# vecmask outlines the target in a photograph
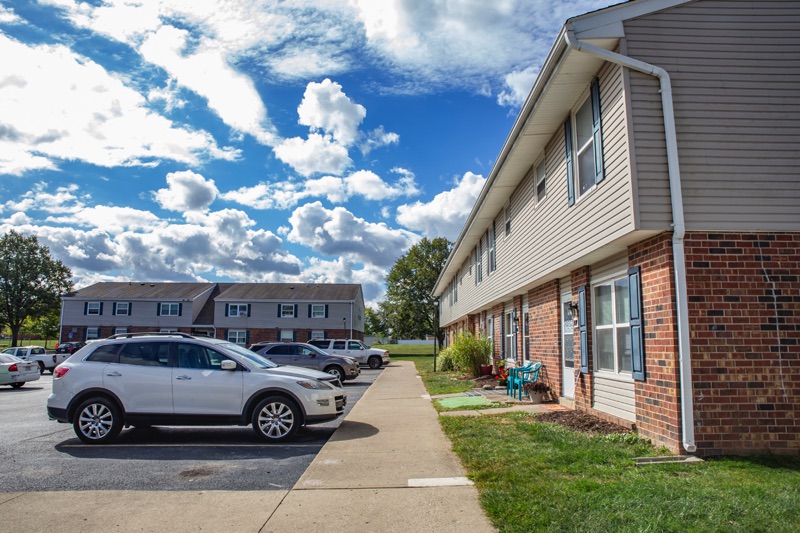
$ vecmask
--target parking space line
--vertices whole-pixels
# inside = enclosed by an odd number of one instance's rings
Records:
[[[257,447],[267,449],[296,448],[321,448],[324,444],[311,445],[302,444],[270,445],[259,444],[254,444],[104,444],[99,446],[94,444],[66,444],[59,447],[64,448],[88,448],[100,450],[100,449],[115,448],[148,447],[179,447],[183,449],[193,447]]]

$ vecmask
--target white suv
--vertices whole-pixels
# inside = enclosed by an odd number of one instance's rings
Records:
[[[367,365],[372,369],[378,369],[390,363],[390,356],[388,351],[384,350],[371,348],[360,341],[355,339],[312,339],[308,343],[330,354],[345,356],[353,358],[363,365]]]
[[[86,443],[105,443],[115,438],[124,427],[162,425],[251,425],[263,440],[277,442],[293,437],[301,425],[318,423],[334,419],[343,413],[346,397],[340,382],[330,374],[292,366],[278,366],[244,347],[223,340],[191,336],[179,333],[163,334],[148,333],[117,335],[88,344],[55,369],[52,394],[48,397],[47,410],[51,419],[72,424],[78,437]]]

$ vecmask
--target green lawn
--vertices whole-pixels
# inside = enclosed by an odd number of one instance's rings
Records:
[[[471,380],[461,379],[461,373],[451,372],[433,372],[434,360],[432,355],[433,347],[422,345],[383,345],[382,348],[388,349],[392,360],[404,360],[413,361],[430,395],[446,394],[469,391],[473,389],[474,384]],[[424,352],[423,347],[427,348],[430,355],[418,352]],[[398,352],[403,351],[396,355],[395,349]]]
[[[44,340],[22,340],[18,341],[17,345],[20,346],[42,346],[48,349],[54,349],[57,343],[57,339],[50,339],[46,341]],[[11,339],[4,339],[0,341],[0,351],[11,346]]]
[[[574,432],[555,424],[537,422],[534,414],[513,413],[504,415],[459,418],[441,417],[441,425],[479,491],[482,504],[492,522],[503,532],[562,531],[698,531],[795,532],[800,524],[800,457],[721,458],[692,464],[635,465],[634,457],[662,455],[666,453],[639,439],[592,436]],[[418,370],[424,376],[432,373],[432,360],[417,357]],[[439,379],[425,381],[445,389],[446,374]]]

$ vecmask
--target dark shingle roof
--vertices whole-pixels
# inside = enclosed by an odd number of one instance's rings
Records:
[[[354,300],[359,296],[361,289],[360,284],[317,284],[295,283],[238,283],[232,285],[218,296],[216,300],[295,300],[293,299],[324,301],[345,301]]]
[[[68,297],[80,298],[111,299],[117,300],[122,299],[193,299],[213,287],[215,283],[160,283],[138,282],[102,282],[72,292]]]

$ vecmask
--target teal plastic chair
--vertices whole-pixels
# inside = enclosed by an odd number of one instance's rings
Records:
[[[533,364],[533,361],[528,361],[522,366],[508,369],[508,374],[506,386],[507,386],[507,395],[513,397],[515,394],[515,384],[518,379],[521,372],[525,370],[529,370]]]
[[[543,362],[538,362],[526,369],[520,369],[515,379],[514,389],[519,391],[518,398],[521,402],[523,394],[523,384],[530,383],[537,381],[539,372]],[[512,388],[512,394],[514,391]]]

